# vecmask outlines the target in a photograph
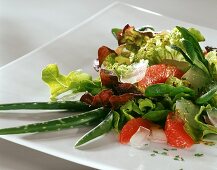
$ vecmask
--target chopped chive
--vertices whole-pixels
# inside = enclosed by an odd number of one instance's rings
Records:
[[[155,150],[153,150],[153,152],[158,154],[159,152]]]
[[[167,155],[167,152],[163,152],[160,154],[164,155]]]
[[[202,141],[203,144],[209,146],[214,146],[215,144],[215,142],[209,141]]]
[[[175,160],[179,160],[176,156],[174,159]]]
[[[184,158],[178,155],[177,154],[174,158],[174,160],[180,161],[184,161]]]
[[[170,149],[173,151],[177,151],[177,149],[175,148]]]
[[[199,157],[201,157],[205,155],[201,153],[197,153],[195,154],[194,155],[194,156]]]
[[[164,148],[163,149],[163,150],[168,151],[170,151],[168,149]]]
[[[156,154],[151,154],[151,156],[156,156]]]

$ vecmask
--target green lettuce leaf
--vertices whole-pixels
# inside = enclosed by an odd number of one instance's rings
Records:
[[[185,130],[192,138],[196,142],[201,140],[203,136],[203,132],[200,126],[199,126],[197,121],[195,121],[195,117],[197,113],[198,113],[200,109],[199,106],[198,106],[194,104],[189,100],[183,99],[179,100],[177,100],[175,104],[175,108],[176,112],[184,121],[184,128]]]
[[[88,92],[96,93],[101,90],[101,84],[99,81],[95,80],[93,81],[91,76],[89,74],[79,71],[80,70],[70,72],[68,75],[66,75],[60,74],[58,67],[56,64],[50,64],[44,68],[42,72],[42,78],[45,83],[49,86],[51,94],[50,99],[53,101],[58,100],[55,98],[61,94],[70,90],[72,90],[73,93],[89,91]]]
[[[210,70],[210,66],[208,62],[204,56],[204,54],[199,44],[197,39],[196,39],[194,34],[193,34],[188,30],[186,28],[177,26],[178,27],[176,27],[183,37],[180,41],[181,42],[181,46],[180,46],[176,44],[172,44],[171,47],[181,53],[187,62],[192,65],[192,66],[197,67],[203,71],[210,80],[211,80],[212,76]]]
[[[114,115],[113,120],[113,127],[116,132],[119,132],[120,128],[119,130],[120,117],[119,113],[115,111],[113,111],[113,117]]]
[[[123,31],[121,30],[123,29],[117,28],[112,28],[111,33],[112,31],[113,36],[118,40],[118,34]]]
[[[145,114],[144,114],[143,118],[147,119],[151,121],[159,123],[161,122],[165,122],[167,116],[170,111],[171,110],[153,110],[155,111],[150,111]]]
[[[195,90],[201,89],[201,88],[206,86],[210,83],[210,79],[209,78],[202,70],[195,66],[193,66],[182,76],[182,80],[183,79],[189,82],[190,82],[191,86],[191,88],[193,88]]]
[[[203,136],[207,135],[208,134],[217,134],[217,127],[214,126],[209,124],[206,124],[203,119],[203,115],[204,115],[208,114],[206,112],[210,110],[211,110],[217,114],[217,109],[213,108],[209,105],[208,104],[205,108],[205,106],[201,106],[199,111],[196,115],[195,117],[195,121],[199,124],[200,127],[203,131]]]
[[[143,99],[139,99],[138,101],[129,101],[124,105],[120,108],[121,113],[125,116],[126,120],[129,120],[139,116],[139,117],[141,116],[144,118],[154,122],[160,123],[165,122],[167,115],[170,110],[165,109],[163,105],[161,103],[157,102],[156,104],[151,100],[147,98]],[[118,116],[117,119],[115,120],[118,120]]]
[[[138,101],[139,109],[144,112],[145,111],[152,109],[154,109],[156,106],[150,99],[146,98],[144,99],[139,99]]]
[[[209,90],[201,96],[200,97],[196,99],[195,103],[197,104],[201,104],[199,105],[204,104],[205,104],[209,102],[210,100],[212,104],[212,99],[216,100],[215,99],[215,98],[217,90],[217,84],[214,85],[210,86],[210,90]]]
[[[133,119],[135,116],[142,115],[143,113],[134,101],[129,101],[126,103],[122,106],[121,106],[120,110],[125,116],[127,120]]]
[[[205,123],[203,115],[207,116],[207,111],[211,110],[210,109],[217,114],[217,109],[215,109],[209,105],[205,106],[201,106],[201,107],[194,104],[189,100],[182,99],[177,101],[175,106],[176,108],[176,112],[184,121],[185,122],[184,127],[186,131],[196,142],[201,140],[205,135],[210,134],[217,134],[217,127],[213,126],[213,125]]]
[[[194,28],[188,28],[188,30],[197,41],[200,42],[205,41],[205,37],[202,35],[200,31]]]

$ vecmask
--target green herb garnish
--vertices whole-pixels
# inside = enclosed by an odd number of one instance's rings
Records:
[[[197,153],[195,154],[194,155],[194,156],[199,157],[201,157],[205,155],[202,153]]]

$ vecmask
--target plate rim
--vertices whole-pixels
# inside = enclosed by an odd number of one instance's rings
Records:
[[[56,41],[62,37],[66,36],[69,33],[74,31],[78,29],[87,23],[93,20],[101,14],[114,7],[117,5],[121,5],[131,7],[138,10],[151,14],[158,15],[166,17],[170,19],[175,19],[175,18],[168,16],[162,15],[158,13],[139,7],[130,4],[117,1],[115,1],[99,11],[93,15],[89,17],[80,23],[61,34],[54,38],[28,53],[17,59],[12,61],[4,66],[0,67],[0,71],[1,71],[21,60],[24,59],[34,53],[40,50]],[[43,149],[39,146],[32,143],[12,136],[13,135],[9,135],[7,136],[0,136],[0,138],[4,139],[10,142],[12,142],[16,144],[21,145],[30,149],[32,149],[52,156],[73,162],[86,166],[93,168],[108,169],[118,169],[113,166],[109,165],[106,165],[100,162],[94,163],[96,162],[86,160],[84,161],[77,157],[73,155],[69,157],[59,153],[54,150],[47,149]],[[190,22],[188,22],[181,20],[176,19],[176,20],[188,23]],[[202,26],[202,27],[214,30],[214,29],[207,27]],[[190,23],[190,24],[194,24],[192,23]]]

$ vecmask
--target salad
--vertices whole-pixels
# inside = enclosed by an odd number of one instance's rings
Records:
[[[33,133],[53,131],[83,126],[94,126],[94,128],[84,135],[75,145],[76,148],[80,147],[94,139],[112,130],[118,135],[118,141],[122,144],[130,144],[134,147],[141,148],[148,146],[150,142],[164,143],[177,148],[188,148],[195,144],[203,142],[208,134],[217,134],[217,49],[212,47],[206,47],[202,49],[198,42],[205,41],[204,36],[196,28],[186,28],[177,26],[171,30],[156,32],[153,28],[148,26],[138,29],[127,24],[123,29],[113,28],[112,33],[116,39],[118,44],[117,49],[111,49],[105,46],[100,47],[98,51],[98,57],[94,62],[94,69],[99,73],[99,77],[95,78],[88,74],[80,70],[75,70],[66,75],[60,74],[57,64],[50,64],[43,69],[42,74],[42,80],[49,86],[51,95],[49,102],[12,103],[0,105],[0,110],[38,109],[43,110],[68,110],[73,114],[67,117],[31,124],[15,127],[0,129],[0,135],[28,133]]]

